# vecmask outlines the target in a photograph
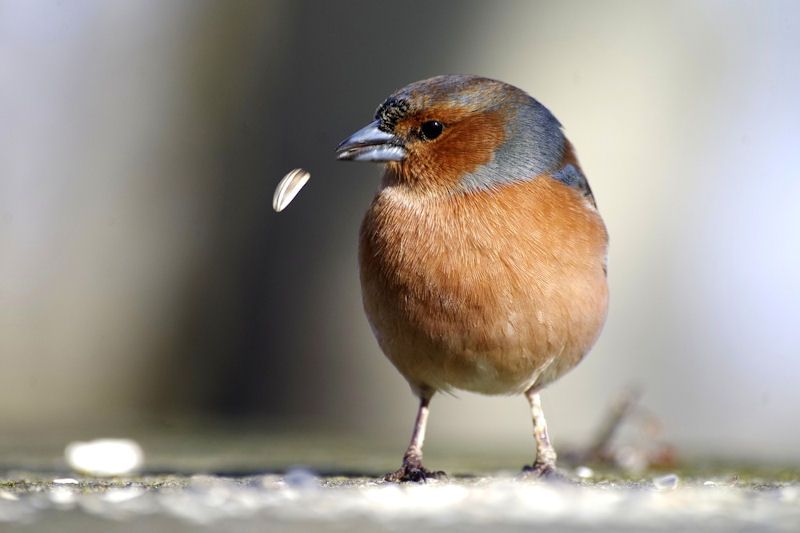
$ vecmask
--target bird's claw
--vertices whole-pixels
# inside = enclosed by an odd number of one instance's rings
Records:
[[[447,479],[446,473],[442,471],[433,471],[423,468],[421,464],[404,464],[401,468],[396,471],[389,473],[383,479],[388,482],[409,482],[424,483],[431,479],[438,480]]]
[[[539,479],[551,481],[569,481],[569,476],[560,470],[556,468],[555,464],[537,461],[532,465],[525,465],[522,470],[520,477],[523,479]]]

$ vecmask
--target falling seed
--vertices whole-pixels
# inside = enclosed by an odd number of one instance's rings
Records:
[[[306,184],[310,177],[310,173],[303,169],[299,168],[291,171],[285,175],[276,188],[273,198],[273,208],[276,212],[280,212],[287,207],[299,192],[302,187]]]

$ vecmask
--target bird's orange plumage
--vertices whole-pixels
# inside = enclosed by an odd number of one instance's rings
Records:
[[[545,385],[578,363],[595,341],[606,317],[607,291],[604,271],[607,236],[602,220],[579,192],[545,175],[534,179],[478,192],[431,195],[397,183],[382,188],[363,220],[360,239],[360,264],[365,308],[382,350],[414,388],[436,390],[456,388],[491,394],[521,393],[533,385]],[[387,181],[397,181],[391,168]]]
[[[450,106],[441,106],[414,117],[415,118],[398,125],[398,131],[408,130],[433,117],[447,117],[452,121],[458,121],[461,127],[436,145],[419,144],[409,148],[410,156],[402,165],[395,165],[387,178],[430,193],[440,193],[455,188],[462,176],[489,162],[494,156],[496,148],[501,145],[506,138],[505,124],[506,116],[502,111],[496,111],[465,115],[464,111]],[[475,143],[475,136],[480,136],[480,143]]]

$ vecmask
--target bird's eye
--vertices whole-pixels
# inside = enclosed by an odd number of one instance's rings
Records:
[[[445,126],[440,122],[436,120],[432,120],[423,123],[420,127],[420,132],[423,139],[428,140],[432,140],[438,137],[442,132]]]

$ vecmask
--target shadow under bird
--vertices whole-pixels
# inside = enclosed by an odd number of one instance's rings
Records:
[[[360,233],[359,260],[364,309],[382,351],[409,383],[420,402],[412,437],[400,469],[385,476],[388,481],[420,481],[443,474],[422,467],[422,449],[430,401],[436,392],[458,389],[487,394],[524,394],[530,403],[537,451],[533,464],[524,470],[532,477],[555,474],[556,454],[548,436],[539,391],[578,364],[598,338],[607,314],[608,296],[606,266],[608,236],[590,188],[558,120],[544,106],[518,88],[499,81],[473,76],[447,75],[412,83],[391,95],[377,110],[375,120],[342,142],[337,149],[337,159],[386,163],[382,184],[364,218]]]

